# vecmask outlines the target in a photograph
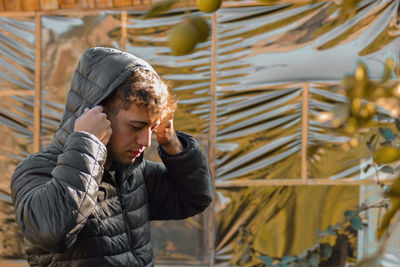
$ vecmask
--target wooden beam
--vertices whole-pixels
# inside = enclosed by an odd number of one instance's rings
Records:
[[[40,10],[40,5],[38,0],[23,0],[21,3],[21,10],[24,11],[35,11]]]
[[[112,0],[96,0],[96,7],[99,8],[111,8],[113,7],[113,3]]]
[[[150,5],[152,1],[150,0],[133,0],[133,3],[131,3],[135,6],[142,5]],[[154,0],[153,1],[154,3]]]
[[[122,11],[121,14],[121,49],[122,51],[126,51],[127,31],[127,23],[128,19],[127,17],[127,13],[126,11]]]
[[[77,6],[76,0],[58,0],[58,4],[60,8],[76,8]]]
[[[4,3],[4,9],[7,11],[16,12],[20,12],[21,10],[21,1],[19,0],[5,0]]]
[[[210,142],[209,151],[209,156],[212,173],[214,177],[215,169],[215,149],[216,143],[215,145],[216,135],[216,116],[217,118],[216,110],[217,100],[216,96],[217,78],[217,73],[216,75],[217,67],[216,69],[217,63],[217,48],[216,21],[216,17],[215,12],[212,16],[211,42],[211,56],[210,77],[211,75],[210,82],[210,103],[211,107],[210,112],[210,123],[209,138]]]
[[[211,33],[211,63],[210,70],[211,74],[210,83],[210,93],[211,99],[210,104],[211,106],[210,113],[209,148],[209,159],[213,182],[215,181],[216,155],[215,156],[216,147],[217,125],[216,121],[217,117],[217,94],[216,92],[217,84],[217,25],[216,12],[214,12],[211,17],[212,18]],[[216,227],[215,226],[215,214],[211,212],[210,216],[208,225],[209,225],[208,233],[209,233],[208,239],[209,243],[209,259],[210,266],[215,266],[215,244],[214,235]],[[213,200],[211,207],[214,211],[215,202]]]
[[[59,8],[58,1],[52,0],[39,0],[40,2],[40,10],[55,10]]]
[[[346,178],[334,180],[326,179],[308,179],[306,184],[300,179],[294,179],[288,178],[286,179],[281,179],[259,180],[239,180],[227,181],[219,182],[218,179],[215,183],[215,187],[218,188],[244,187],[249,187],[272,186],[285,186],[318,185],[341,185],[345,186],[366,185],[376,185],[377,183],[374,179],[355,180],[351,178]],[[379,181],[385,184],[392,184],[393,180],[381,180]]]
[[[32,11],[26,11],[18,12],[12,11],[14,12],[8,11],[4,11],[6,12],[1,12],[0,15],[2,17],[24,17],[35,16],[36,14],[36,12]]]
[[[95,0],[80,0],[79,2],[78,0],[78,4],[77,8],[86,9],[94,9],[96,7],[96,3]]]
[[[301,160],[301,181],[305,184],[307,184],[308,174],[308,162],[307,158],[308,140],[308,132],[309,110],[309,85],[307,82],[303,84],[302,105],[302,139]]]
[[[0,16],[12,17],[29,16],[33,16],[36,14],[31,11],[37,11],[42,13],[42,15],[81,15],[80,12],[85,11],[85,12],[92,11],[93,13],[97,13],[102,10],[113,11],[132,10],[136,11],[141,10],[145,10],[156,0],[130,0],[131,5],[127,6],[114,6],[113,0],[75,0],[76,4],[75,7],[60,7],[58,0],[0,0]],[[240,1],[236,2],[230,1],[226,2],[224,1],[222,5],[223,8],[234,7],[261,6],[265,6],[265,4],[256,2],[242,2]],[[9,1],[20,1],[21,5],[20,11],[6,9],[4,4]],[[186,5],[185,0],[181,0],[174,6],[177,8],[184,8]],[[195,9],[197,8],[195,0],[189,0],[190,8]],[[288,3],[307,4],[306,1],[289,0]],[[65,0],[67,4],[69,0]]]
[[[34,153],[40,151],[40,140],[41,118],[41,61],[41,15],[37,14],[35,18],[36,28],[35,52],[35,83],[34,106],[34,125],[33,142],[34,146],[33,151]]]
[[[114,6],[117,7],[123,7],[130,6],[132,5],[132,1],[130,0],[114,0],[113,3]]]
[[[36,12],[32,11],[6,11],[0,12],[0,16],[7,17],[19,17],[34,16],[39,13],[43,16],[50,15],[60,15],[77,16],[97,14],[102,11],[128,11],[143,11],[148,9],[151,3],[147,1],[142,2],[138,1],[136,5],[134,1],[132,6],[118,7],[114,7],[112,0],[87,0],[78,4],[77,4],[75,8],[58,8],[50,9],[49,5],[47,5],[47,9],[44,9],[39,6]],[[186,6],[179,3],[174,6],[177,8],[183,8]],[[189,8],[196,8],[193,5]],[[42,1],[50,1],[48,0],[39,0]]]

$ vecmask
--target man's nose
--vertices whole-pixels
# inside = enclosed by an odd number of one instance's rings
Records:
[[[151,140],[152,132],[151,128],[148,128],[143,131],[139,137],[138,144],[145,147],[150,147],[151,143]]]

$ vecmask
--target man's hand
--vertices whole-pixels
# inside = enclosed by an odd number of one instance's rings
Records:
[[[108,143],[112,133],[111,122],[107,119],[107,115],[103,111],[103,106],[96,106],[91,109],[86,108],[83,114],[75,121],[74,132],[83,131],[95,135],[105,146]]]
[[[184,149],[183,145],[182,144],[177,136],[173,127],[173,120],[172,115],[170,115],[163,119],[155,130],[156,136],[157,134],[157,139],[158,143],[162,146],[167,153],[171,155],[175,155],[183,151]]]

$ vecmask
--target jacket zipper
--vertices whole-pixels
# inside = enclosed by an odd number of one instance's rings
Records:
[[[141,267],[145,265],[142,264],[142,262],[138,256],[137,255],[134,248],[132,246],[132,238],[130,233],[130,229],[127,220],[126,209],[125,204],[123,198],[121,194],[121,190],[120,183],[116,181],[115,176],[115,171],[114,173],[110,173],[112,177],[112,178],[117,186],[117,193],[119,201],[121,206],[123,217],[124,222],[128,239],[129,245],[130,250],[132,251],[135,258]],[[118,179],[121,180],[123,179]]]

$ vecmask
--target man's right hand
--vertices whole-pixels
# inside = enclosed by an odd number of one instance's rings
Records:
[[[91,109],[86,108],[83,114],[75,121],[74,132],[83,131],[95,135],[105,145],[107,145],[112,133],[111,122],[107,119],[107,115],[103,111],[103,106],[96,106]]]

